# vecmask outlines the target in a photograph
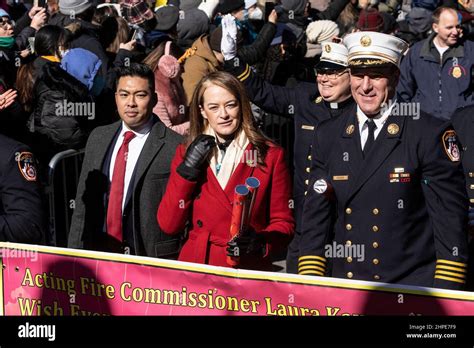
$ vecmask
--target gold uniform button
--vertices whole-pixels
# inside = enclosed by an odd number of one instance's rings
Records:
[[[374,207],[373,212],[374,215],[378,215],[379,213],[379,211],[376,207],[375,209]]]
[[[373,226],[372,229],[374,232],[378,232],[379,230],[378,226]]]
[[[308,155],[307,159],[311,161],[312,160],[312,156],[310,155]]]
[[[305,184],[308,185],[309,185],[309,180],[307,180],[309,179],[305,180]]]
[[[348,263],[351,263],[353,261],[352,257],[347,257],[347,259],[346,259]]]
[[[348,242],[347,240],[345,244],[349,246],[353,245],[352,244],[352,243],[349,239]]]
[[[379,264],[379,260],[377,259],[373,259],[373,263],[374,265],[378,265]]]
[[[307,167],[306,170],[307,173],[310,173],[310,167]]]
[[[348,272],[347,275],[348,278],[353,278],[353,273],[352,272]]]
[[[350,231],[351,229],[352,231],[352,225],[351,224],[347,224],[346,226],[346,230]]]
[[[352,213],[352,209],[350,208],[348,208],[345,210],[346,214],[350,215]]]
[[[376,280],[380,280],[380,276],[378,275],[374,275],[374,279]]]
[[[379,246],[380,245],[376,242],[375,241],[372,245],[374,249],[378,248]]]
[[[474,176],[474,172],[469,172],[469,177],[473,178]]]
[[[474,190],[474,185],[470,185],[470,189],[473,190]]]
[[[305,191],[304,193],[305,197],[307,195],[307,191]]]

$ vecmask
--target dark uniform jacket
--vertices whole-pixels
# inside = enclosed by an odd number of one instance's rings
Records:
[[[181,140],[181,136],[164,126],[157,116],[153,116],[155,121],[150,133],[141,152],[133,173],[127,193],[123,215],[123,237],[124,241],[121,250],[110,250],[111,241],[105,231],[108,195],[110,183],[108,176],[113,149],[121,129],[121,121],[110,125],[96,128],[90,135],[85,151],[85,155],[78,186],[75,209],[73,214],[68,242],[68,247],[74,248],[107,251],[119,251],[126,252],[125,247],[129,247],[132,254],[155,257],[176,258],[179,251],[180,235],[171,237],[164,234],[159,227],[156,220],[156,212],[165,190],[170,172],[170,165],[177,147]]]
[[[466,183],[466,188],[471,209],[474,209],[474,105],[459,109],[453,116],[452,122],[458,136],[463,149],[462,160]],[[474,288],[474,258],[471,256],[474,255],[474,241],[472,231],[469,245],[470,255],[468,271],[468,284],[467,288],[472,291]],[[470,227],[471,231],[474,227]]]
[[[462,160],[466,181],[466,187],[471,207],[474,207],[474,105],[459,109],[453,116],[452,122],[464,151],[463,152]]]
[[[318,94],[317,87],[314,83],[301,82],[294,88],[290,88],[272,85],[256,74],[252,72],[249,66],[243,63],[235,64],[237,60],[226,62],[225,68],[240,79],[244,84],[252,102],[267,112],[292,117],[295,125],[294,155],[293,160],[294,167],[293,190],[294,207],[296,224],[296,231],[294,239],[289,248],[287,271],[291,273],[297,273],[296,264],[299,240],[299,230],[304,198],[308,186],[311,161],[311,147],[317,125],[323,121],[340,115],[354,106],[354,101],[351,97],[344,102],[337,104],[324,102]]]
[[[42,201],[37,176],[37,172],[36,161],[32,154],[27,146],[4,136],[0,134],[0,242],[10,242],[40,244],[44,242],[44,219],[42,207]]]
[[[467,262],[467,236],[466,232],[467,202],[459,151],[455,134],[450,125],[423,113],[419,118],[389,116],[370,151],[364,159],[362,152],[355,106],[353,111],[323,123],[316,130],[310,186],[304,205],[299,264],[299,274],[330,275],[334,277],[442,288],[461,289],[465,283]],[[350,256],[358,247],[364,248],[361,257]],[[346,250],[342,255],[336,250],[340,244]],[[332,272],[328,272],[328,261],[330,257],[332,262]]]

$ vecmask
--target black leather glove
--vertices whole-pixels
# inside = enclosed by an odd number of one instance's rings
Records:
[[[227,253],[228,256],[237,257],[244,257],[250,255],[263,257],[266,252],[266,244],[265,240],[263,236],[255,233],[253,230],[249,230],[248,232],[228,242]]]
[[[198,178],[201,172],[202,167],[212,149],[216,146],[216,142],[213,136],[201,134],[189,145],[185,155],[183,163],[177,168],[179,174],[186,179],[194,181]]]

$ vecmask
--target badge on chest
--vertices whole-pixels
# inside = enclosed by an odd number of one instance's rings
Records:
[[[389,182],[392,183],[408,183],[412,180],[411,179],[410,173],[406,173],[404,168],[402,167],[395,167],[393,173],[389,173]]]

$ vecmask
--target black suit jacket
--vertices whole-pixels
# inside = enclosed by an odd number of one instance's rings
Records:
[[[169,258],[176,258],[180,248],[180,236],[169,236],[163,233],[158,225],[156,217],[157,209],[165,190],[170,172],[171,161],[178,145],[182,141],[182,137],[166,126],[154,115],[154,124],[140,155],[134,170],[127,193],[123,215],[123,223],[124,239],[133,254],[147,256]],[[112,152],[121,128],[121,121],[113,124],[97,128],[92,132],[86,145],[85,156],[79,182],[75,209],[72,219],[68,243],[68,247],[105,251],[119,251],[121,246],[116,245],[108,236],[106,232],[106,219],[108,195],[110,184],[108,176]]]

